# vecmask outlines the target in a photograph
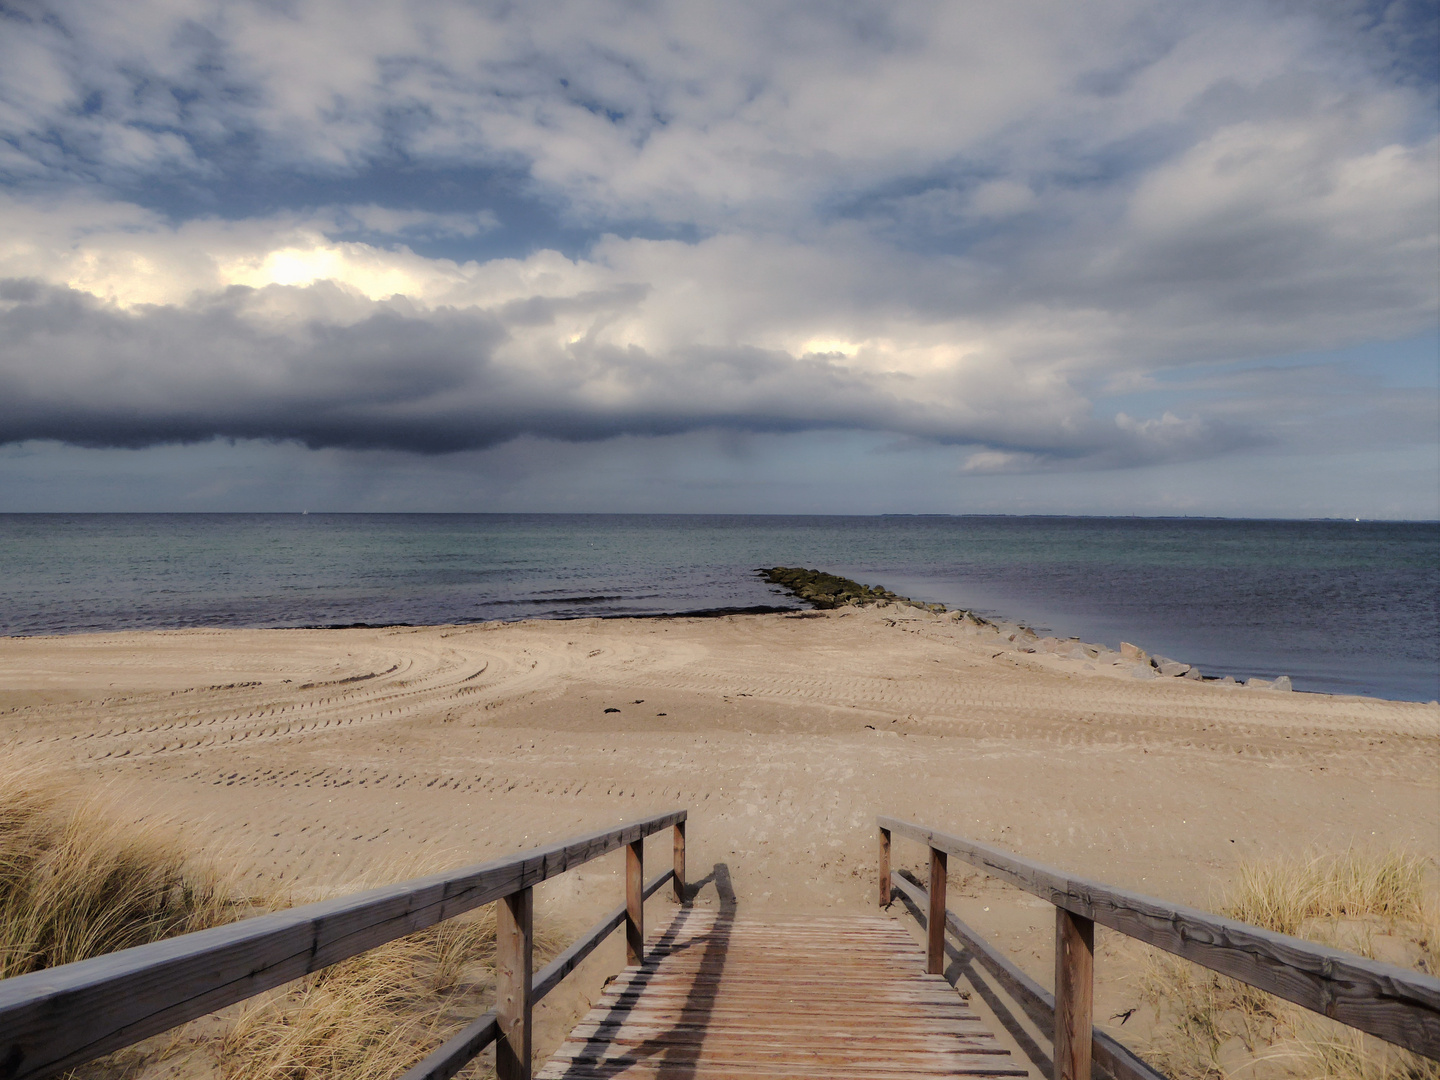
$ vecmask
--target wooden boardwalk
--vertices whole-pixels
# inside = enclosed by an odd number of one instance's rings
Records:
[[[898,891],[926,928],[928,960],[900,927],[883,917],[738,919],[724,864],[699,883],[688,883],[685,859],[688,810],[677,809],[486,862],[0,980],[0,1071],[7,1080],[46,1080],[101,1056],[486,904],[497,903],[495,1004],[409,1069],[400,1080],[448,1080],[493,1044],[498,1074],[513,1080],[530,1076],[533,1007],[623,925],[628,955],[646,962],[623,972],[539,1075],[549,1080],[752,1078],[1020,1077],[1026,1074],[940,975],[952,934],[1042,1031],[1052,1031],[1056,1080],[1091,1080],[1093,1061],[1119,1080],[1165,1080],[1164,1076],[1093,1024],[1093,931],[1098,924],[1440,1062],[1440,979],[1074,876],[991,846],[891,817],[878,816],[878,902],[887,907]],[[947,864],[952,855],[1055,906],[1056,988],[1053,996],[945,907]],[[537,972],[533,970],[533,887],[602,856],[624,849],[626,900]],[[713,879],[722,909],[680,909],[648,945],[643,941],[644,901],[671,883],[678,901]],[[928,889],[890,868],[893,837],[918,842],[929,850]],[[670,829],[674,867],[644,881],[644,839]]]
[[[942,977],[925,974],[925,955],[898,923],[883,917],[739,917],[710,909],[678,910],[670,923],[651,937],[644,964],[621,972],[538,1075],[539,1080],[762,1078],[830,1078],[1017,1077],[1026,1075],[965,1001]]]

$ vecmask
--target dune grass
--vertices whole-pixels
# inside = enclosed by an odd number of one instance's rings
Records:
[[[1440,1080],[1440,1063],[1413,1054],[1224,976],[1166,954],[1152,953],[1140,985],[1159,1022],[1148,1052],[1156,1066],[1178,1080]],[[1222,909],[1227,915],[1250,924],[1434,973],[1440,960],[1440,903],[1429,885],[1434,866],[1425,858],[1404,851],[1367,852],[1353,847],[1339,853],[1321,853],[1243,865]]]
[[[225,1038],[219,1052],[220,1069],[227,1080],[352,1080],[398,1075],[488,1006],[493,982],[495,935],[493,905],[469,916],[462,916],[366,952],[300,981],[281,994],[246,1010]]]
[[[164,827],[128,824],[102,797],[83,797],[42,769],[11,760],[0,762],[0,977],[11,977],[230,921],[238,907],[227,882],[215,872],[195,865],[177,835]]]
[[[11,977],[190,932],[288,905],[287,897],[242,897],[235,880],[194,859],[178,832],[161,824],[137,825],[105,796],[86,795],[48,769],[0,757],[0,977]],[[198,1022],[79,1068],[72,1077],[136,1077],[158,1063],[188,1054],[191,1075],[217,1074],[231,1080],[343,1080],[397,1075],[490,1005],[495,940],[493,906],[368,951],[245,1006],[230,1023]],[[380,867],[344,891],[411,877],[434,866]],[[473,1065],[466,1075],[483,1075],[482,1067]]]
[[[246,1008],[226,1035],[218,1051],[219,1069],[225,1080],[364,1080],[399,1075],[493,1004],[496,931],[494,904],[388,943],[330,967]],[[429,874],[455,865],[456,859],[435,854],[377,865],[338,892],[352,892]],[[558,944],[544,928],[535,927],[536,967],[558,952]],[[459,1074],[468,1078],[492,1077],[494,1072],[476,1061]]]
[[[1340,853],[1325,855],[1313,853],[1304,857],[1243,865],[1236,885],[1228,899],[1227,913],[1238,920],[1297,936],[1311,920],[1374,917],[1394,921],[1421,922],[1425,917],[1425,874],[1428,860],[1412,853],[1395,850],[1371,854],[1352,847]]]

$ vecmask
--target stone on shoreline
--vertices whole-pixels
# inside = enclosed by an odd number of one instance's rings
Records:
[[[992,621],[967,610],[948,610],[945,604],[923,602],[899,595],[881,586],[869,586],[818,570],[800,567],[774,567],[757,569],[758,575],[818,609],[833,609],[849,605],[911,608],[929,615],[942,617],[977,633],[989,632],[1024,653],[1050,653],[1058,658],[1081,661],[1100,661],[1128,667],[1133,678],[1151,679],[1157,676],[1198,680],[1205,678],[1192,665],[1158,655],[1154,656],[1130,642],[1121,642],[1119,654],[1102,645],[1084,642],[1077,637],[1066,639],[1039,635],[1034,629],[1017,623]],[[1273,681],[1251,679],[1247,685],[1259,688],[1290,690],[1290,680],[1283,676]],[[1226,677],[1225,683],[1235,685],[1233,678]]]
[[[1288,676],[1282,675],[1272,680],[1257,678],[1252,678],[1246,681],[1245,685],[1249,688],[1270,690],[1281,692],[1289,692],[1293,691],[1292,679]]]
[[[807,601],[818,609],[831,609],[850,604],[861,604],[881,602],[896,602],[918,607],[924,606],[897,595],[883,588],[862,585],[854,581],[816,570],[796,567],[772,567],[756,571],[767,581],[781,586],[798,598]]]
[[[832,609],[844,606],[873,604],[878,607],[901,606],[936,615],[947,615],[947,606],[940,603],[929,603],[898,595],[883,587],[866,585],[822,571],[800,567],[757,568],[756,573],[772,584],[779,585],[794,596],[819,609]],[[972,620],[977,626],[989,625],[987,621],[968,612],[949,613],[951,618]]]

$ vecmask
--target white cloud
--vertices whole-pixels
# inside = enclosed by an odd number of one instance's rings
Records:
[[[13,190],[0,204],[0,277],[14,280],[0,306],[3,439],[55,437],[130,445],[224,435],[431,451],[490,445],[522,434],[580,439],[718,428],[771,431],[861,427],[972,447],[961,468],[973,473],[1179,461],[1303,438],[1307,422],[1332,410],[1342,391],[1300,395],[1285,379],[1216,394],[1147,419],[1096,408],[1096,395],[1146,387],[1186,365],[1415,335],[1434,324],[1437,145],[1429,91],[1386,75],[1367,49],[1338,47],[1332,24],[1246,2],[1169,9],[1137,1],[862,5],[841,10],[749,4],[546,3],[491,7],[432,0],[409,5],[54,1],[0,14],[0,164]],[[386,163],[412,171],[503,164],[564,221],[593,230],[581,250],[474,259],[429,257],[433,241],[482,243],[510,226],[502,210],[390,205],[359,181]],[[232,167],[262,186],[278,177],[327,177],[324,204],[176,219],[113,194],[176,177],[203,190]],[[1402,401],[1350,386],[1409,440],[1426,437]]]
[[[972,213],[986,218],[1002,218],[1027,210],[1037,202],[1035,194],[1027,185],[1010,180],[997,180],[980,185],[970,196],[969,207]]]
[[[524,162],[541,182],[567,194],[575,211],[705,222],[768,221],[827,198],[978,158],[1019,168],[1056,165],[1057,141],[1102,146],[1165,124],[1188,123],[1198,103],[1226,87],[1251,88],[1310,63],[1319,45],[1313,24],[1270,16],[1263,6],[1217,5],[1209,16],[1133,1],[864,4],[847,10],[723,2],[633,6],[605,1],[486,7],[443,0],[397,5],[314,0],[286,4],[238,3],[213,8],[164,0],[54,0],[29,17],[11,15],[0,61],[0,126],[38,161],[51,161],[56,137],[88,167],[103,169],[208,168],[191,150],[236,134],[256,139],[262,156],[306,169],[350,168],[400,147],[418,159]],[[1359,77],[1332,58],[1348,84]]]

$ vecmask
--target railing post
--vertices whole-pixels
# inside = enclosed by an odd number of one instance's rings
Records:
[[[686,886],[686,821],[679,821],[673,827],[674,883],[674,894],[677,902],[684,903]]]
[[[882,908],[888,907],[891,901],[892,890],[891,875],[891,831],[880,827],[879,834],[878,877],[879,897],[879,903]]]
[[[643,962],[644,952],[643,879],[643,837],[627,845],[626,864],[626,904],[627,908],[625,929],[627,950],[627,965],[638,965]]]
[[[947,852],[932,847],[930,851],[927,973],[943,975],[945,968],[946,884],[947,864]]]
[[[1093,958],[1094,924],[1092,920],[1056,907],[1054,1080],[1091,1080],[1091,1063],[1093,1032]]]
[[[496,1009],[499,1031],[496,1047],[496,1072],[500,1080],[531,1080],[532,1033],[533,895],[531,887],[503,897],[497,905],[496,946]]]

